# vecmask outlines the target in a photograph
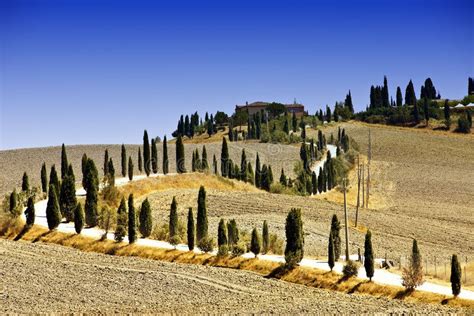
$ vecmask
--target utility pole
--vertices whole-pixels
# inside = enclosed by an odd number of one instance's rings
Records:
[[[355,227],[357,227],[358,221],[358,215],[360,204],[360,193],[361,177],[360,158],[358,154],[357,162],[357,166],[358,184],[357,199],[356,208]]]
[[[346,178],[344,178],[343,181],[344,200],[344,207],[345,225],[345,236],[346,250],[345,248],[346,261],[349,261],[349,245],[348,226],[348,217],[347,213],[346,196]]]
[[[362,173],[362,179],[361,183],[362,189],[362,208],[365,208],[365,173],[364,164],[362,164],[361,175]]]
[[[368,137],[368,156],[367,175],[367,195],[366,199],[367,199],[366,203],[366,207],[369,208],[369,204],[370,188],[370,165],[372,156],[371,151],[371,132],[369,128]]]

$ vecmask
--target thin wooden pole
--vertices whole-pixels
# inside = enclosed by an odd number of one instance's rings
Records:
[[[360,191],[361,179],[361,175],[360,170],[361,172],[360,163],[360,159],[358,155],[357,163],[357,167],[358,167],[357,171],[358,179],[358,186],[357,197],[356,210],[355,223],[355,227],[357,227],[358,221],[358,215],[360,204]]]
[[[367,167],[367,182],[366,199],[366,208],[369,208],[369,204],[370,188],[370,164],[368,164]]]
[[[361,175],[362,173],[362,184],[361,182],[362,190],[362,208],[365,208],[365,173],[364,164],[362,164]]]
[[[344,178],[343,181],[344,199],[344,210],[345,228],[345,239],[346,247],[345,251],[346,257],[346,261],[350,260],[349,259],[349,245],[348,226],[348,219],[346,201],[346,178]]]

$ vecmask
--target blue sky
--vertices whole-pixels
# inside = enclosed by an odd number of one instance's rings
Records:
[[[474,2],[467,0],[427,1],[190,1],[44,0],[40,1],[2,0],[0,6],[0,96],[1,113],[0,149],[68,144],[107,143],[139,143],[145,127],[152,136],[170,134],[175,128],[179,114],[223,110],[230,113],[236,104],[258,100],[292,102],[296,97],[312,114],[321,107],[342,100],[350,88],[357,111],[368,104],[370,84],[381,84],[387,74],[391,96],[395,94],[396,85],[401,85],[403,93],[409,80],[413,79],[417,94],[425,78],[430,77],[443,96],[451,99],[463,97],[467,90],[467,78],[474,75],[473,22]]]

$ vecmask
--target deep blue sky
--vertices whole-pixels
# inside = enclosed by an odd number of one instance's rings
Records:
[[[66,144],[102,143],[140,143],[144,127],[153,135],[170,134],[180,114],[185,113],[224,110],[230,114],[236,104],[258,100],[292,102],[295,98],[311,112],[342,99],[350,88],[357,109],[363,109],[368,102],[370,84],[382,84],[383,76],[387,74],[391,96],[399,84],[404,92],[408,79],[413,79],[417,94],[425,78],[430,76],[443,96],[452,99],[464,96],[467,90],[467,77],[474,75],[473,24],[474,2],[469,0],[425,1],[227,1],[155,1],[79,0],[47,1],[0,0],[0,96],[1,114],[0,149]]]

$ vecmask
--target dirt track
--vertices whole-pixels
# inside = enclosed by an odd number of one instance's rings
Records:
[[[351,314],[355,313],[402,312],[431,313],[435,311],[443,313],[461,311],[436,305],[414,304],[362,295],[351,295],[311,288],[266,278],[249,272],[201,266],[176,264],[128,257],[117,257],[98,254],[81,252],[61,246],[8,241],[0,238],[0,254],[2,269],[0,273],[0,313],[40,313],[93,312],[110,313],[114,312],[127,313],[131,312],[218,313],[342,313]]]

